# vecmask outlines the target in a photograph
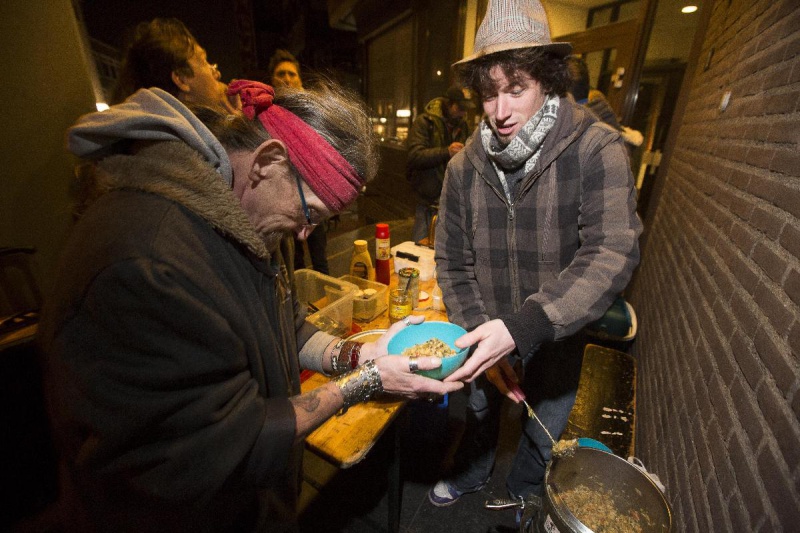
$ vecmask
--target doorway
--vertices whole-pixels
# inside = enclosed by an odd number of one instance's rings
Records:
[[[639,196],[639,214],[644,217],[657,169],[661,161],[661,152],[670,127],[677,97],[697,25],[697,15],[689,8],[690,0],[621,0],[609,2],[600,0],[544,0],[554,40],[572,43],[574,53],[582,56],[589,68],[591,87],[602,92],[622,125],[641,133],[642,142],[637,146],[629,145],[632,170]],[[574,27],[582,21],[583,27]]]

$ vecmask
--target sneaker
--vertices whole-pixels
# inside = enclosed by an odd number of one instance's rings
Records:
[[[445,507],[456,503],[463,494],[442,479],[436,483],[430,490],[428,493],[428,499],[434,506],[441,507]]]

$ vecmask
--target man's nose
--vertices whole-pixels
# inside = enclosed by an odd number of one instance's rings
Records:
[[[504,120],[510,118],[510,106],[508,100],[503,95],[499,95],[496,99],[496,110],[495,114],[497,120]]]

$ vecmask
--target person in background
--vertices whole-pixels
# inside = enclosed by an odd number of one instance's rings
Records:
[[[435,236],[437,272],[449,318],[469,331],[454,343],[460,347],[475,345],[465,364],[445,380],[469,382],[466,428],[456,453],[453,469],[428,492],[433,506],[453,505],[463,494],[478,491],[489,481],[494,465],[504,394],[515,400],[505,381],[518,382],[537,415],[556,440],[564,430],[576,395],[585,343],[582,327],[601,316],[627,284],[639,259],[638,238],[643,228],[636,214],[636,195],[624,145],[618,133],[599,122],[596,117],[566,95],[571,81],[564,59],[572,47],[567,43],[552,43],[544,8],[538,0],[490,0],[487,13],[476,35],[474,53],[455,64],[461,81],[478,94],[485,114],[481,125],[447,167]],[[551,456],[552,442],[542,427],[522,410],[522,435],[505,485],[513,499],[542,494],[545,467]]]
[[[271,87],[257,82],[235,81],[226,92],[241,99],[243,112],[231,113],[221,105],[187,107],[176,97],[160,88],[142,89],[105,112],[85,115],[68,132],[68,149],[83,160],[74,190],[86,199],[62,255],[53,293],[48,296],[39,331],[45,362],[47,402],[60,459],[62,523],[66,531],[274,532],[297,531],[295,508],[298,493],[304,437],[337,412],[383,392],[411,398],[430,393],[444,394],[462,387],[414,375],[413,370],[439,367],[437,359],[386,356],[389,337],[418,318],[397,323],[378,341],[364,344],[333,337],[305,321],[304,307],[296,300],[291,269],[285,265],[283,244],[287,233],[303,239],[322,218],[346,208],[377,170],[377,153],[367,110],[359,98],[334,85],[276,95]],[[334,376],[328,384],[301,395],[300,367]]]
[[[638,147],[643,143],[643,137],[640,131],[621,125],[614,111],[601,91],[591,88],[589,71],[586,63],[580,56],[570,55],[566,60],[570,75],[571,83],[569,91],[577,103],[585,106],[601,120],[619,132],[625,142],[631,147]]]
[[[277,49],[270,58],[268,69],[271,77],[271,82],[274,87],[288,87],[299,90],[303,89],[302,79],[300,75],[300,65],[295,56],[288,51],[283,49]]]
[[[429,236],[431,221],[436,213],[446,167],[450,159],[462,149],[470,131],[464,119],[468,110],[475,107],[462,88],[453,86],[448,90],[445,96],[434,98],[425,107],[425,111],[415,119],[410,129],[407,141],[408,154],[407,165],[407,176],[417,196],[417,203],[412,238],[415,243]]]
[[[112,105],[122,102],[139,89],[157,87],[171,94],[186,104],[219,105],[232,112],[238,108],[237,99],[226,94],[227,85],[221,81],[221,75],[216,64],[209,63],[205,51],[189,30],[180,20],[172,18],[157,18],[150,21],[140,23],[135,27],[130,41],[126,46],[118,79],[110,100]]]
[[[271,57],[268,68],[271,76],[271,83],[276,89],[287,88],[297,90],[304,90],[300,73],[300,64],[291,53],[279,48]],[[327,257],[327,240],[328,220],[323,220],[307,237],[306,242],[313,270],[329,275],[329,267]],[[300,269],[305,268],[305,248],[302,241],[295,239],[294,244],[294,269]]]

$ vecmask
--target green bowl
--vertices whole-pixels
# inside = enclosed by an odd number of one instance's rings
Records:
[[[405,349],[425,342],[433,338],[437,338],[448,344],[452,349],[457,350],[456,354],[443,358],[441,367],[431,370],[422,370],[417,373],[427,377],[440,380],[450,375],[463,364],[469,351],[469,347],[460,349],[455,346],[454,341],[466,333],[466,330],[455,324],[441,321],[427,321],[420,324],[413,324],[406,327],[394,336],[388,344],[388,353],[399,356]]]

